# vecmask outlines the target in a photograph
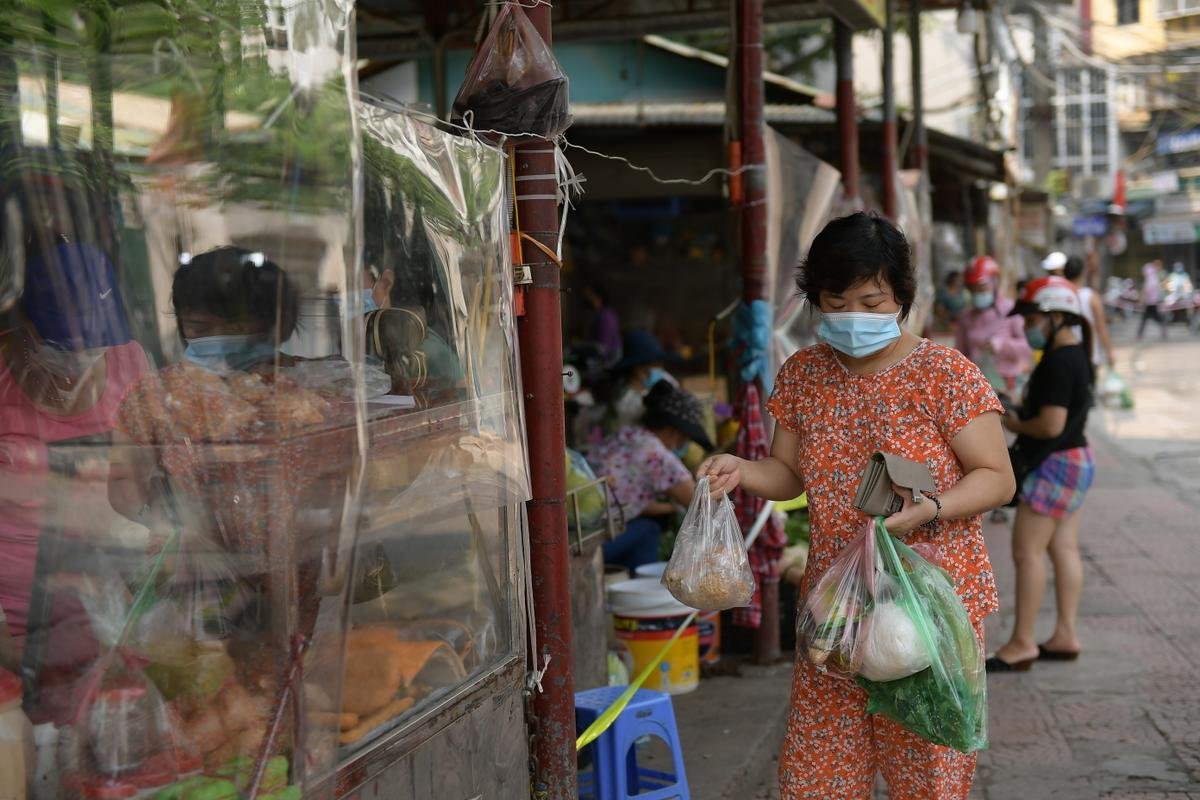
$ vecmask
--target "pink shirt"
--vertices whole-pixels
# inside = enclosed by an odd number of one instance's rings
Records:
[[[587,456],[599,476],[612,477],[614,494],[621,506],[627,522],[641,514],[658,497],[675,485],[691,478],[691,474],[676,455],[668,449],[656,435],[644,428],[632,426],[621,429]]]
[[[1015,304],[1007,298],[997,297],[993,306],[985,309],[968,308],[957,320],[955,329],[956,347],[981,369],[995,389],[1012,391],[1014,379],[1032,367],[1032,353],[1024,334],[1024,322],[1021,316],[1007,316]]]
[[[6,363],[0,358],[0,518],[0,601],[11,632],[20,644],[25,636],[40,533],[48,483],[48,444],[109,432],[113,429],[118,409],[128,386],[149,368],[145,353],[137,342],[111,347],[106,353],[107,383],[101,396],[93,407],[77,415],[61,416],[37,408],[18,386]]]

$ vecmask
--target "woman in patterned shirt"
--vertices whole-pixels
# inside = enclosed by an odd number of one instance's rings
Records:
[[[700,466],[715,491],[731,491],[739,485],[767,499],[786,500],[808,491],[812,547],[804,586],[812,587],[838,554],[871,522],[852,507],[858,480],[872,452],[885,451],[926,464],[936,480],[935,502],[914,503],[906,497],[902,510],[885,520],[886,529],[909,544],[933,544],[980,634],[983,618],[997,608],[995,585],[981,530],[981,514],[1008,501],[1015,488],[1000,421],[1001,406],[983,374],[963,354],[899,329],[915,301],[916,283],[908,245],[900,230],[878,216],[859,213],[832,221],[816,238],[798,275],[799,289],[820,313],[819,343],[794,354],[781,369],[768,408],[777,423],[770,457],[753,463],[725,454]],[[796,661],[788,728],[779,765],[782,800],[806,798],[870,798],[877,770],[882,770],[893,800],[967,798],[973,778],[976,757],[931,744],[889,720],[865,713],[866,695],[856,684]]]

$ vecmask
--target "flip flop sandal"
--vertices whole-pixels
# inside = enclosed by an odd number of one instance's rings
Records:
[[[997,656],[992,656],[987,659],[985,663],[986,672],[991,673],[1022,672],[1029,672],[1037,657],[1026,659],[1011,663],[1003,660]]]
[[[1062,651],[1049,649],[1039,644],[1038,651],[1040,651],[1036,660],[1047,661],[1072,662],[1078,660],[1081,651]]]

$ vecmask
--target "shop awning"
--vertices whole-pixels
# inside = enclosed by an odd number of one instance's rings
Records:
[[[437,42],[453,40],[455,47],[473,42],[483,4],[469,0],[360,0],[357,4],[357,51],[360,58],[402,59],[433,51]],[[619,3],[608,0],[555,0],[553,7],[553,33],[555,41],[619,38],[655,33],[662,34],[725,28],[729,25],[729,0],[629,0]],[[884,0],[763,0],[763,22],[782,22],[833,17],[860,31],[882,25]]]

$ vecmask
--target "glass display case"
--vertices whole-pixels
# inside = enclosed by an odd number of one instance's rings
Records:
[[[22,709],[31,724],[31,797],[180,800],[214,797],[330,797],[354,792],[472,713],[479,697],[503,691],[507,730],[519,732],[523,647],[522,503],[528,496],[505,215],[505,160],[497,150],[355,99],[348,3],[243,3],[197,0],[161,19],[150,5],[111,19],[36,17],[0,53],[0,89],[15,102],[0,112],[3,157],[0,277],[0,668],[21,678]],[[523,735],[505,736],[504,770],[525,776]]]

